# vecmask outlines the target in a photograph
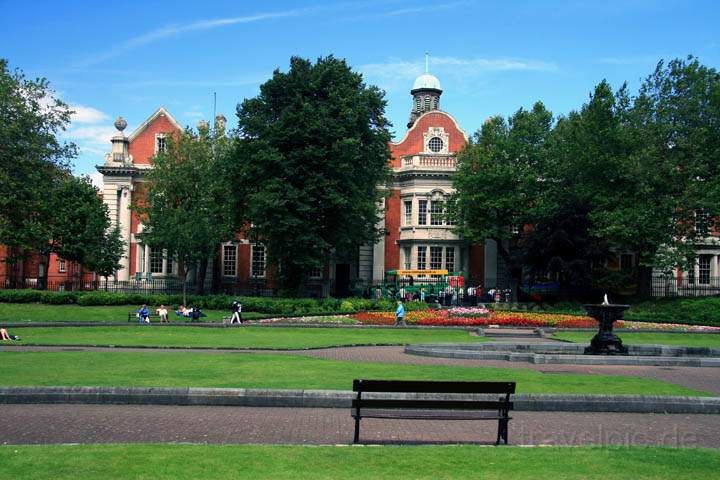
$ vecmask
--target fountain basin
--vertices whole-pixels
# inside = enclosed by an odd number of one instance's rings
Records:
[[[720,348],[670,346],[660,345],[627,345],[627,355],[590,355],[585,353],[587,344],[560,343],[545,343],[531,344],[491,342],[476,344],[438,344],[410,345],[405,347],[405,353],[422,356],[487,360],[499,360],[540,364],[612,365],[658,366],[707,367],[720,367]]]

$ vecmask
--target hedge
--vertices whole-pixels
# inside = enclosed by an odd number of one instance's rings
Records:
[[[309,315],[339,313],[349,313],[378,310],[386,311],[395,309],[395,302],[389,299],[374,299],[354,298],[336,299],[331,297],[322,299],[298,298],[244,297],[236,297],[224,295],[210,295],[202,296],[188,295],[188,305],[207,309],[228,310],[234,299],[239,298],[245,311],[272,314],[299,315]],[[182,296],[134,293],[118,293],[98,291],[80,292],[56,292],[27,289],[23,290],[0,290],[0,303],[35,303],[58,304],[75,304],[83,306],[114,305],[178,305],[182,303]],[[419,302],[408,302],[405,307],[408,311],[428,309],[427,304]]]

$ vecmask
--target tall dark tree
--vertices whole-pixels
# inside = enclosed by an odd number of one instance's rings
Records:
[[[546,143],[552,127],[552,114],[539,102],[530,110],[519,109],[507,122],[501,117],[491,117],[474,136],[473,140],[458,155],[458,168],[453,180],[456,191],[450,200],[449,213],[455,220],[458,232],[471,241],[482,244],[487,238],[495,241],[499,254],[511,271],[513,287],[517,291],[520,269],[519,258],[510,247],[517,241],[523,225],[535,222],[539,211],[547,208],[545,204],[546,198],[542,193],[546,187],[543,175],[548,160]]]
[[[322,265],[330,254],[341,255],[351,253],[361,244],[376,239],[382,188],[388,177],[389,141],[388,122],[384,116],[385,101],[383,91],[364,83],[361,75],[352,71],[345,61],[331,57],[319,58],[316,63],[297,57],[291,58],[289,72],[275,71],[272,78],[261,86],[259,95],[238,105],[239,137],[235,159],[234,185],[238,186],[238,203],[249,227],[248,234],[266,245],[270,262],[278,266],[278,274],[285,289],[302,292],[309,271]]]
[[[76,153],[75,145],[58,141],[58,134],[66,128],[72,112],[66,104],[55,98],[46,79],[29,80],[19,71],[10,72],[6,59],[0,59],[0,243],[11,247],[11,252],[17,255],[24,255],[42,240],[44,229],[42,225],[44,211],[49,208],[47,192],[52,190],[54,182],[68,171],[69,161]]]

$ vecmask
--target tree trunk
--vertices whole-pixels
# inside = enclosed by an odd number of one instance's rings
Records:
[[[498,252],[503,259],[508,270],[509,280],[509,284],[512,294],[512,300],[517,302],[518,296],[518,292],[520,283],[520,279],[516,272],[522,269],[513,259],[508,250],[504,246],[499,238],[492,238],[496,243]]]
[[[652,267],[644,266],[637,266],[637,294],[641,297],[646,298],[652,296]]]
[[[182,278],[182,296],[183,300],[182,301],[183,305],[187,307],[187,273],[188,273],[186,265],[184,263],[180,263],[178,270],[180,274],[181,272]]]
[[[196,274],[196,294],[200,295],[204,295],[204,288],[206,273],[208,265],[208,258],[202,258],[199,263]]]

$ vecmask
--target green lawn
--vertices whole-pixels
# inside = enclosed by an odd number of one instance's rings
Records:
[[[17,328],[11,332],[21,337],[23,345],[89,345],[144,346],[229,348],[300,349],[345,345],[400,345],[417,343],[458,342],[476,342],[489,341],[483,337],[471,336],[467,331],[452,329],[424,329],[332,328],[267,327],[214,328],[133,325],[125,327],[71,327]]]
[[[547,374],[527,369],[394,364],[330,360],[283,354],[269,354],[161,352],[0,352],[0,364],[3,370],[0,385],[9,386],[124,386],[252,388],[350,390],[354,378],[414,379],[418,380],[517,381],[519,392],[530,393],[640,394],[651,395],[714,395],[657,380],[628,376],[585,375],[579,374]]]
[[[720,334],[650,333],[633,332],[625,333],[617,332],[624,344],[657,344],[677,346],[702,347],[709,347],[720,348]],[[589,343],[595,332],[560,332],[553,335],[555,338],[580,343]]]
[[[66,321],[101,322],[126,322],[128,311],[140,309],[140,305],[96,306],[61,305],[10,303],[0,303],[0,323],[7,322],[43,322]],[[208,317],[202,317],[203,321],[221,322],[223,317],[231,315],[229,311],[213,310],[202,310]],[[252,312],[244,312],[243,317],[250,320],[269,317],[271,316]],[[175,315],[171,310],[169,316],[170,321],[188,321]],[[154,310],[159,306],[151,306],[151,313],[155,314]],[[155,317],[151,320],[157,321]]]
[[[126,478],[133,479],[264,478],[300,480],[307,479],[462,479],[466,478],[491,480],[495,479],[614,480],[655,480],[659,479],[690,480],[715,478],[720,470],[720,450],[702,449],[678,449],[658,447],[482,447],[465,445],[459,446],[386,446],[382,447],[210,445],[111,444],[107,445],[72,445],[0,446],[0,475],[4,478],[103,479]]]

